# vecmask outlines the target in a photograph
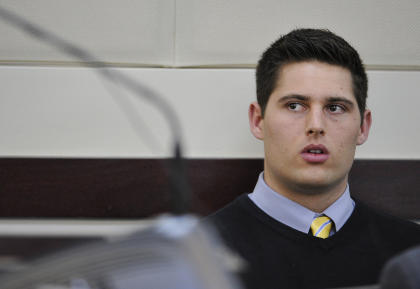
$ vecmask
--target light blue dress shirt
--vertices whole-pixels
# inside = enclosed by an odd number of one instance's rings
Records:
[[[321,215],[325,215],[332,219],[335,225],[330,232],[330,236],[341,229],[348,219],[354,210],[355,204],[354,200],[350,197],[349,186],[347,185],[345,192],[337,200],[321,213],[317,213],[312,211],[274,191],[264,181],[262,172],[259,176],[258,181],[253,192],[247,196],[255,203],[256,207],[257,206],[267,214],[276,220],[286,225],[304,233],[308,233],[313,219]]]

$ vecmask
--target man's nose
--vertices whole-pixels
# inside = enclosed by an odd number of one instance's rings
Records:
[[[306,132],[307,136],[321,136],[325,135],[325,116],[322,109],[320,108],[313,108],[308,112],[306,122]]]

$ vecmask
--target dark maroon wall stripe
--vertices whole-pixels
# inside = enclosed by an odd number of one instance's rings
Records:
[[[40,158],[0,158],[0,217],[23,218],[31,217],[44,218],[145,218],[170,210],[170,197],[167,184],[167,174],[164,168],[164,160],[154,159],[62,159]],[[379,209],[404,218],[420,219],[420,161],[398,160],[357,160],[354,165],[350,175],[351,193],[357,198]],[[242,193],[251,192],[264,163],[261,159],[189,159],[187,164],[191,186],[193,191],[192,212],[204,215],[208,214],[221,207]]]

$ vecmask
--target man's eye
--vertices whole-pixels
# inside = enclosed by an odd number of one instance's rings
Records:
[[[329,105],[327,109],[331,112],[334,113],[342,113],[346,110],[345,109],[344,107],[340,105],[332,104],[333,105]]]
[[[287,104],[288,109],[293,111],[300,112],[298,111],[303,111],[305,109],[303,105],[298,103],[291,103]]]

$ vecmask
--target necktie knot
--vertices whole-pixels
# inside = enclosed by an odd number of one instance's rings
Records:
[[[330,235],[330,233],[333,223],[331,219],[329,217],[325,216],[321,216],[316,218],[312,221],[311,227],[311,231],[313,235],[314,236],[325,239],[326,238]]]

